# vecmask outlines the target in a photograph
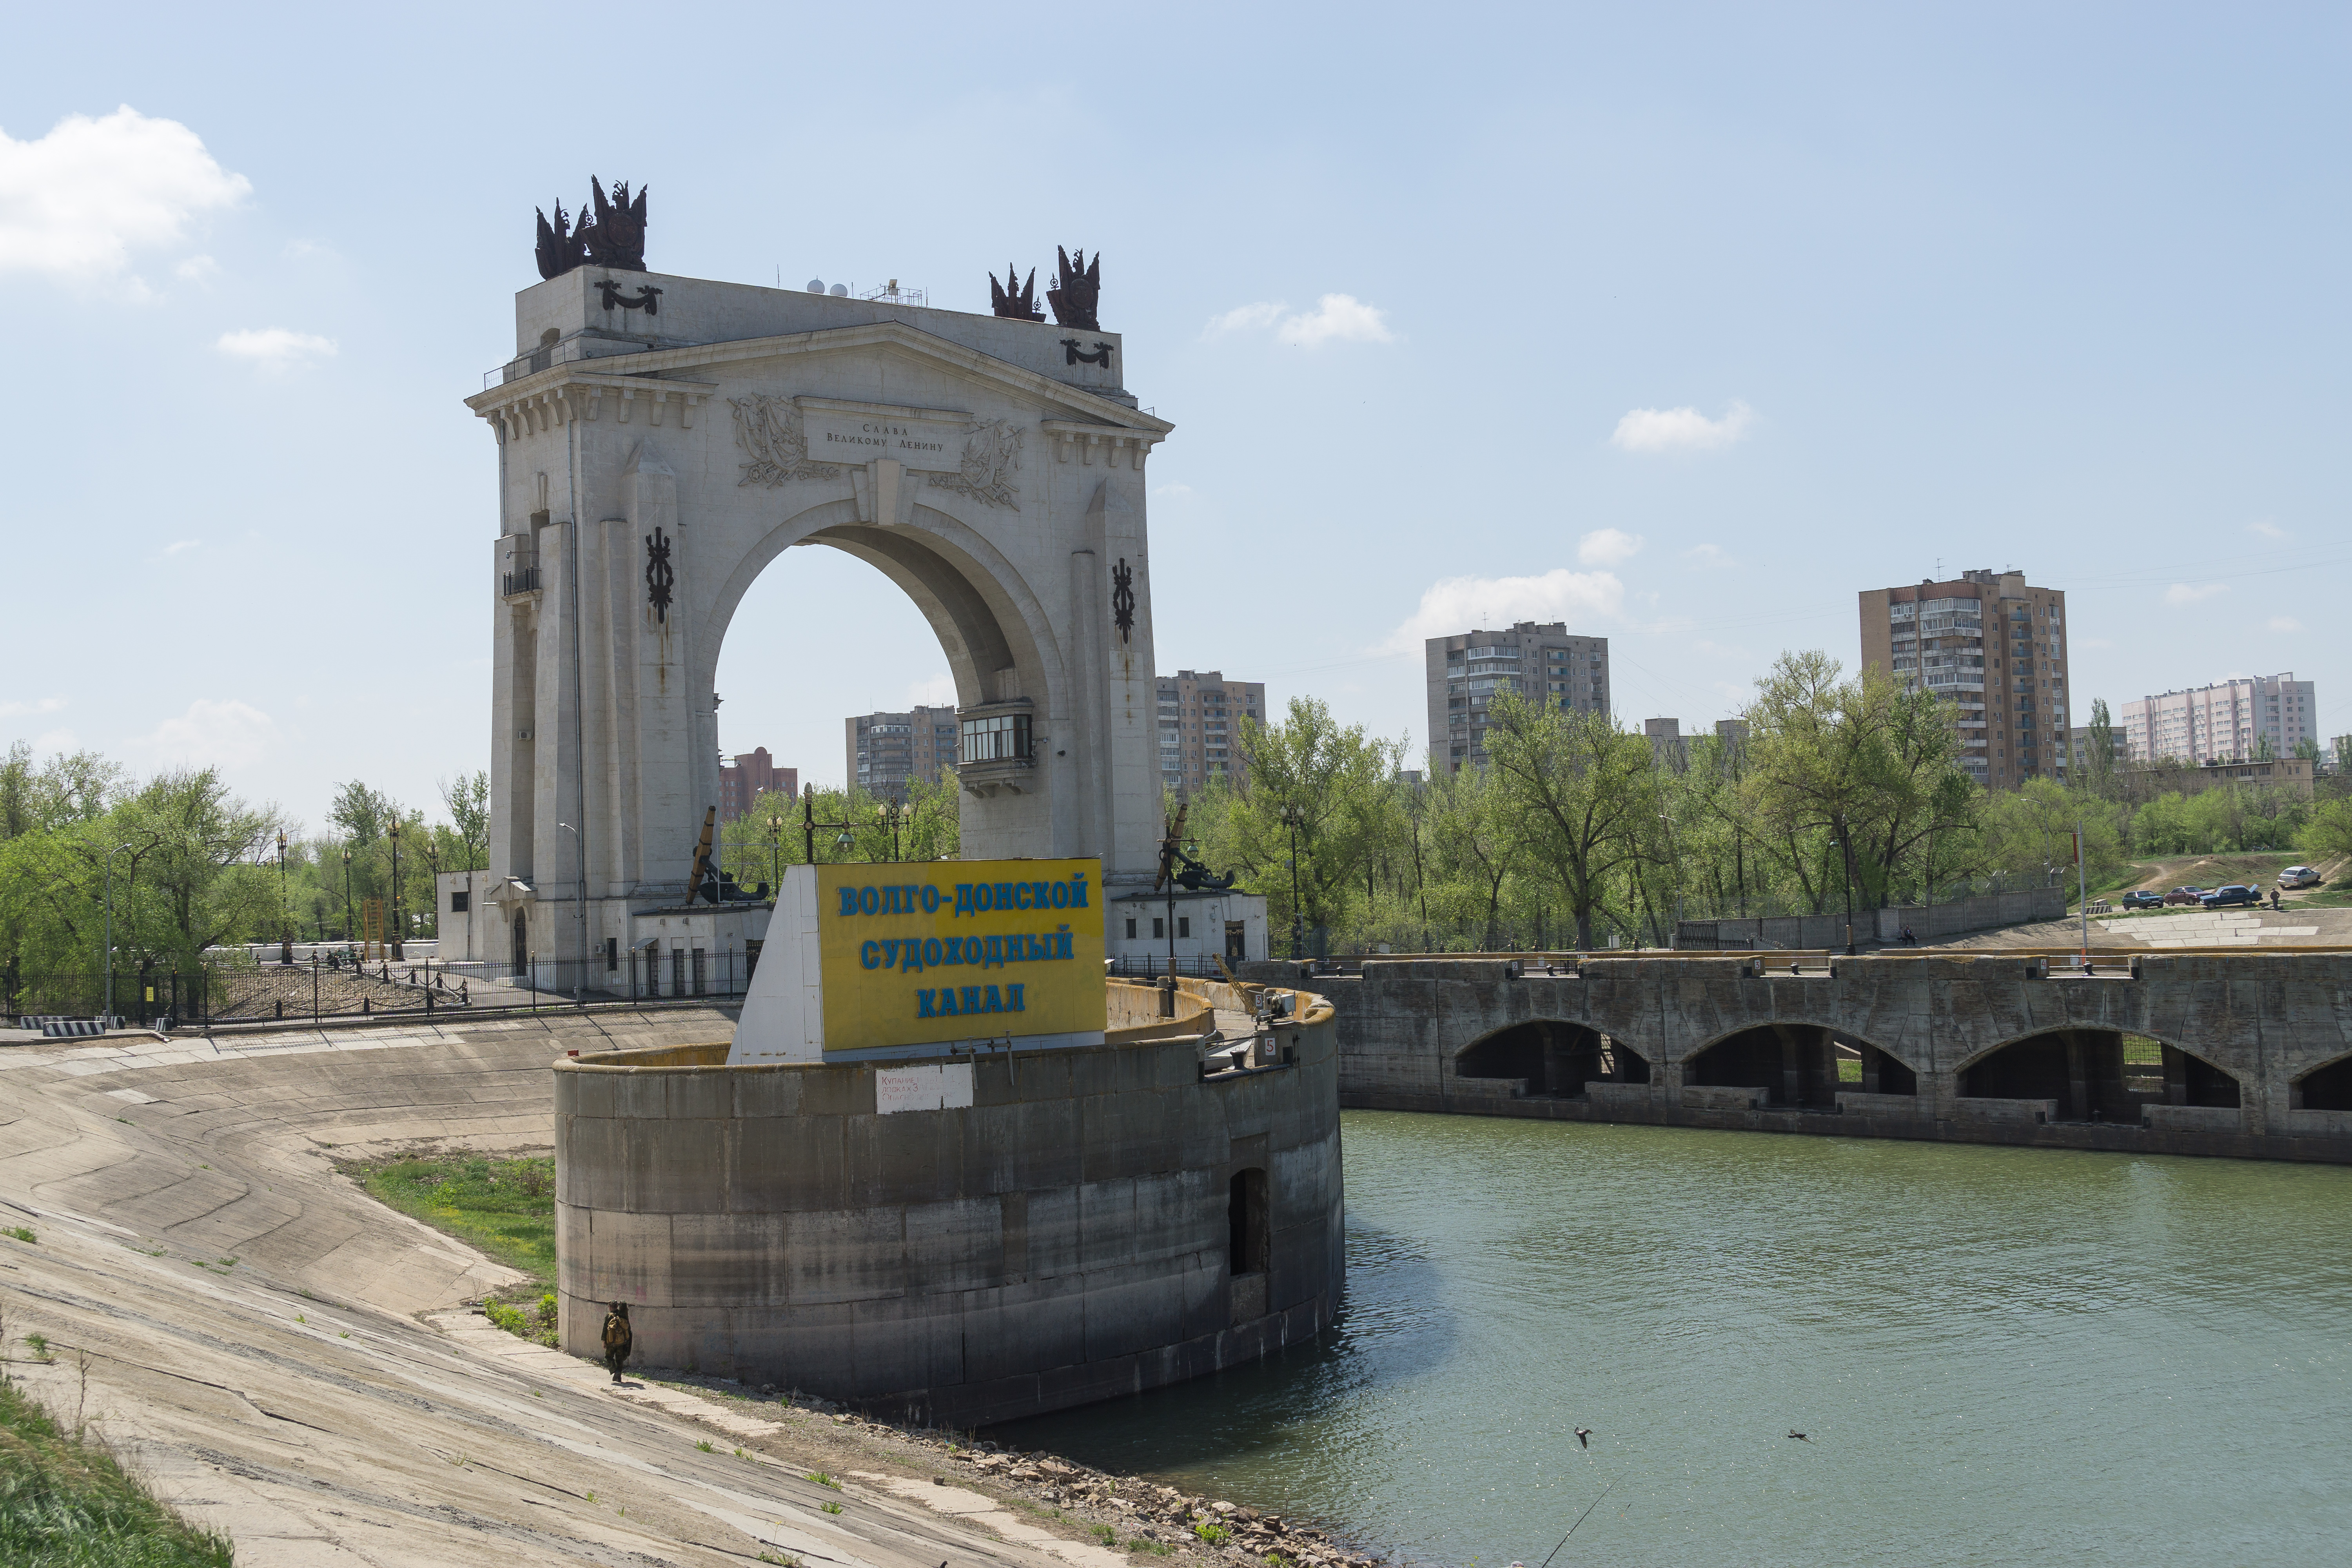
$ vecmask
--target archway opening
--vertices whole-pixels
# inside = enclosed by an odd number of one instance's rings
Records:
[[[1825,1026],[1777,1023],[1752,1026],[1720,1039],[1694,1057],[1685,1068],[1685,1082],[1695,1085],[1748,1088],[1768,1090],[1770,1104],[1789,1107],[1832,1107],[1842,1088],[1866,1093],[1916,1095],[1916,1074],[1899,1058],[1867,1042],[1844,1039]]]
[[[2347,1057],[2316,1068],[2292,1083],[2290,1103],[2292,1109],[2342,1111],[2352,1110],[2352,1057]]]
[[[1583,1095],[1591,1082],[1647,1083],[1651,1080],[1650,1064],[1623,1043],[1580,1024],[1557,1020],[1537,1020],[1500,1029],[1470,1044],[1456,1054],[1453,1067],[1456,1078],[1521,1080],[1524,1093],[1537,1096],[1574,1097]]]
[[[723,770],[742,767],[747,775],[721,793],[744,814],[761,789],[781,786],[781,778],[751,778],[738,760],[765,750],[776,776],[790,771],[793,784],[831,791],[859,784],[872,795],[903,799],[910,781],[939,782],[941,761],[952,761],[957,689],[940,640],[920,608],[879,568],[840,549],[789,548],[759,574],[735,607],[719,645],[714,686],[719,703],[715,720]]]
[[[1229,1181],[1229,1272],[1235,1277],[1262,1274],[1267,1269],[1270,1255],[1270,1234],[1266,1172],[1261,1168],[1250,1168],[1235,1173]]]

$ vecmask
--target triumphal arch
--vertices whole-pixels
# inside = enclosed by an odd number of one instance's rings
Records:
[[[541,253],[542,281],[517,295],[515,355],[468,404],[498,438],[499,533],[490,564],[494,629],[491,863],[470,922],[475,957],[605,961],[688,931],[721,952],[761,932],[766,910],[693,886],[698,842],[719,789],[714,678],[730,618],[757,575],[792,546],[829,546],[872,563],[922,609],[952,668],[961,728],[962,851],[968,858],[1100,856],[1108,895],[1151,882],[1161,829],[1146,503],[1147,458],[1172,426],[1140,411],[1127,385],[1123,338],[1094,326],[1096,274],[1066,264],[1054,321],[1000,287],[992,315],[644,271],[640,226],[635,254]],[[822,662],[776,678],[825,679]]]

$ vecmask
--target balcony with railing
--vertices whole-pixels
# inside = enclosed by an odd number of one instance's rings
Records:
[[[502,597],[511,600],[538,593],[542,587],[541,569],[535,540],[519,539],[504,555],[500,575]]]

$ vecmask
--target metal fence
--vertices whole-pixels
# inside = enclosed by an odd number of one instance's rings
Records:
[[[757,955],[741,952],[645,949],[617,953],[614,961],[533,960],[520,966],[482,962],[347,962],[338,953],[315,955],[309,962],[205,964],[182,971],[122,968],[113,975],[112,1016],[143,1026],[168,1019],[175,1027],[258,1021],[491,1011],[537,1011],[583,1003],[739,998],[747,991]],[[9,1017],[98,1018],[106,1009],[108,978],[102,971],[0,974],[0,1009]]]

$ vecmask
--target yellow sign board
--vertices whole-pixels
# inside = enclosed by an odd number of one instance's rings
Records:
[[[817,910],[824,1042],[826,1054],[883,1047],[1100,1032],[1106,1029],[1105,931],[1097,858],[843,865],[818,867]]]

